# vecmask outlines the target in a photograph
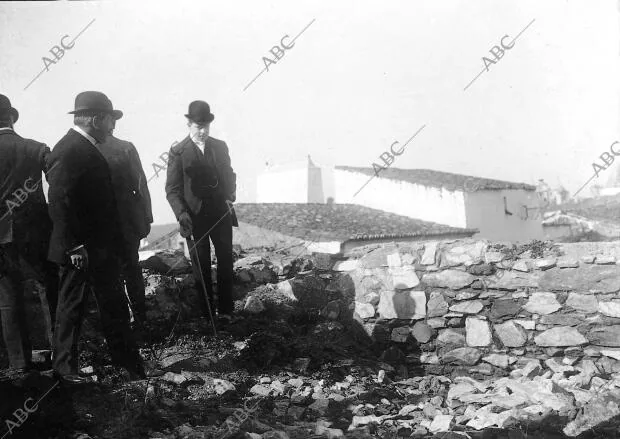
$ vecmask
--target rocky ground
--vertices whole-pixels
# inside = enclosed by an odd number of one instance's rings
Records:
[[[368,332],[351,314],[342,291],[333,288],[333,276],[321,254],[306,258],[292,252],[247,255],[236,264],[236,304],[239,320],[229,323],[218,322],[216,337],[209,322],[200,314],[193,278],[180,263],[171,275],[165,275],[177,256],[163,257],[146,272],[149,322],[141,352],[161,376],[131,383],[110,361],[92,303],[80,343],[83,373],[95,376],[98,384],[78,390],[65,389],[44,373],[22,382],[3,383],[0,389],[0,409],[4,422],[0,435],[29,438],[263,438],[445,438],[505,438],[620,437],[620,371],[615,361],[591,361],[581,348],[551,349],[545,356],[515,355],[516,349],[495,352],[482,357],[476,349],[462,346],[439,359],[432,349],[437,333],[424,324],[415,325],[400,337],[397,329],[384,339]],[[441,332],[441,343],[465,345],[463,333],[448,329]],[[288,291],[281,285],[284,278],[303,290]],[[37,359],[44,360],[45,352],[37,352]],[[476,328],[468,328],[468,334],[476,334]],[[546,256],[542,245],[539,257]]]

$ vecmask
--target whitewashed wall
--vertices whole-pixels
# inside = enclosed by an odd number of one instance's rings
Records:
[[[269,171],[258,175],[257,180],[257,203],[306,203],[308,195],[308,167]]]
[[[517,190],[495,191],[480,191],[469,193],[461,191],[453,191],[376,177],[354,197],[353,195],[367,182],[370,177],[355,173],[335,169],[336,202],[358,204],[409,217],[456,227],[475,228],[481,231],[475,237],[484,239],[521,241],[543,238],[543,231],[540,218],[533,219],[537,211],[529,210],[529,219],[525,219],[523,206],[538,207],[538,200],[534,191]],[[508,210],[514,215],[505,214],[503,196],[507,199]]]
[[[308,160],[298,162],[294,162],[287,165],[282,165],[264,171],[257,176],[257,203],[325,203],[323,180],[324,170],[319,166],[309,165]]]
[[[370,177],[347,171],[335,169],[335,203],[353,203],[422,220],[435,222],[456,227],[466,227],[465,200],[462,192],[429,187],[375,177],[355,197],[354,194],[367,182]]]
[[[542,225],[542,220],[538,215],[538,211],[530,209],[526,218],[524,206],[533,207],[538,206],[538,200],[535,191],[515,190],[489,190],[465,193],[467,218],[466,227],[471,228],[476,228],[480,230],[480,234],[476,238],[495,240],[526,241],[533,239],[542,239],[544,235]],[[504,199],[506,196],[507,209],[512,215],[505,214]]]

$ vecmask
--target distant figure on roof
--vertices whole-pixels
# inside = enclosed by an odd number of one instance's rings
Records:
[[[549,185],[543,179],[539,179],[536,189],[536,193],[542,205],[546,206],[550,204],[552,196],[551,189]]]

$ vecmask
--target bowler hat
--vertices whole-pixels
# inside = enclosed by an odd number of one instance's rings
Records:
[[[112,103],[105,94],[97,91],[85,91],[78,94],[75,99],[75,110],[68,113],[71,114],[78,114],[85,111],[92,112],[102,112],[111,114],[116,120],[120,119],[123,115],[122,111],[113,109]]]
[[[18,111],[14,108],[13,108],[9,99],[9,98],[4,95],[0,94],[0,115],[2,115],[8,113],[12,115],[13,117],[13,122],[17,121],[19,117],[19,115]]]
[[[196,123],[203,124],[212,122],[214,119],[214,115],[210,112],[210,107],[207,103],[203,101],[198,100],[190,103],[189,105],[188,114],[185,115],[188,119]]]

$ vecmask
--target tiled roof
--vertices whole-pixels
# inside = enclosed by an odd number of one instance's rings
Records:
[[[537,188],[533,185],[478,177],[433,170],[423,169],[400,169],[391,167],[378,172],[377,178],[382,178],[447,189],[447,190],[473,192],[484,190],[520,189],[532,191]],[[367,167],[335,166],[335,170],[342,170],[352,172],[360,173],[369,177],[376,175],[373,168]]]
[[[453,236],[471,236],[479,230],[453,227],[415,219],[354,204],[316,204],[294,203],[240,203],[235,205],[238,221],[244,222],[297,238],[315,241],[339,241],[386,238],[391,239],[410,237]]]

